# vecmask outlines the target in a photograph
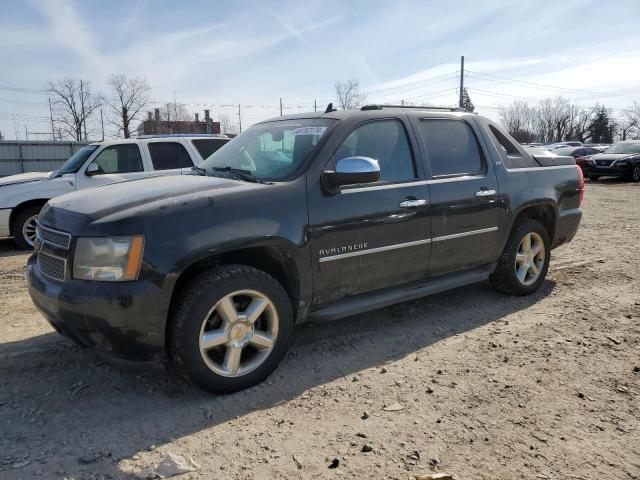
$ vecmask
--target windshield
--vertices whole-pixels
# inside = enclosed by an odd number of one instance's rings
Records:
[[[610,154],[633,154],[640,153],[640,143],[618,143],[613,145],[606,149],[603,153]]]
[[[78,171],[78,170],[84,162],[90,155],[93,152],[98,148],[98,145],[87,145],[79,150],[68,159],[64,163],[57,173],[59,174],[74,173]]]
[[[254,125],[208,157],[200,166],[210,173],[217,168],[229,167],[246,171],[258,179],[281,180],[292,174],[306,159],[335,120],[317,118],[276,121]]]

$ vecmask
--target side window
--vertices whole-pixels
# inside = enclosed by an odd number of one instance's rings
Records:
[[[540,166],[536,160],[528,154],[523,154],[516,146],[506,134],[492,124],[488,124],[489,135],[495,146],[500,152],[502,155],[502,160],[505,167],[511,169],[532,167],[536,167]]]
[[[114,174],[138,172],[143,171],[143,166],[138,144],[123,144],[121,145],[114,145],[107,147],[99,153],[92,163],[96,164],[99,168],[99,174]]]
[[[471,128],[465,121],[457,120],[442,120],[430,119],[420,121],[421,132],[425,143],[433,177],[434,176],[469,174],[479,173],[484,170],[484,164],[477,140]]]
[[[585,154],[585,149],[576,149],[572,154],[573,157],[584,156]]]
[[[215,152],[229,141],[228,139],[214,138],[210,139],[196,139],[192,140],[193,145],[194,145],[203,159],[205,159]]]
[[[333,164],[343,158],[355,156],[363,156],[372,158],[378,161],[380,168],[380,181],[387,182],[410,180],[416,178],[416,172],[410,148],[405,130],[401,122],[397,120],[379,120],[366,123],[358,127],[347,137],[334,154],[332,160]]]
[[[506,155],[513,157],[520,157],[522,156],[518,149],[515,146],[505,135],[492,125],[489,125],[489,128],[494,138],[501,149]]]
[[[163,170],[184,168],[193,166],[193,163],[188,153],[182,144],[175,142],[154,142],[148,144],[150,154],[154,170]]]

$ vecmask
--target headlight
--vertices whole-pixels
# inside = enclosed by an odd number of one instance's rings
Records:
[[[144,237],[139,235],[124,237],[94,237],[78,238],[75,251],[73,267],[73,277],[77,279],[101,281],[128,281],[137,279],[142,259],[144,243]]]
[[[620,160],[614,163],[616,164],[614,165],[619,166],[625,166],[629,164],[629,161],[627,160]]]

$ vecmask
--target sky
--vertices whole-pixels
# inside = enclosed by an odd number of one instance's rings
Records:
[[[174,99],[194,113],[209,108],[214,118],[223,112],[237,119],[239,103],[243,127],[280,114],[279,103],[282,98],[285,114],[324,108],[329,101],[335,101],[335,82],[356,78],[372,103],[407,102],[448,106],[457,104],[461,55],[465,55],[465,85],[479,113],[497,120],[499,107],[520,99],[532,104],[544,97],[561,95],[585,107],[600,101],[619,115],[635,101],[640,101],[640,0],[542,0],[430,1],[324,0],[320,2],[288,1],[201,1],[138,0],[120,1],[38,0],[26,1],[0,0],[0,130],[5,138],[46,139],[51,130],[47,93],[41,92],[46,82],[68,76],[89,80],[94,91],[106,91],[108,78],[114,73],[147,77],[155,107]]]

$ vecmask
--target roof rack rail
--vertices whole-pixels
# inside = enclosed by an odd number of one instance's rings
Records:
[[[211,138],[229,138],[224,134],[205,134],[194,133],[190,134],[147,134],[139,135],[135,138],[140,139],[165,138],[181,138],[188,137]]]
[[[407,108],[412,109],[433,110],[437,110],[455,112],[463,112],[472,113],[463,108],[459,107],[451,107],[429,106],[402,105],[386,104],[372,104],[370,105],[366,105],[361,108],[361,110],[378,110],[386,108]]]

